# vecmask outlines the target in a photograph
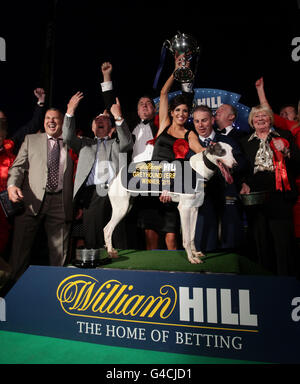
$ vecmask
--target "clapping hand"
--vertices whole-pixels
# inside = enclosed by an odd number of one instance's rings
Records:
[[[84,97],[82,92],[78,92],[72,96],[68,104],[67,109],[67,114],[73,116],[82,98]]]

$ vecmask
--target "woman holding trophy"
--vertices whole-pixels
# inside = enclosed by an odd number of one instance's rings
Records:
[[[164,85],[160,93],[159,114],[159,129],[156,136],[152,160],[163,160],[172,161],[178,158],[184,158],[190,148],[193,152],[198,153],[204,150],[205,148],[201,146],[195,132],[187,130],[185,126],[188,119],[191,107],[189,103],[188,97],[183,94],[174,97],[171,101],[169,106],[168,94],[174,82],[174,74],[181,66],[181,64],[184,60],[184,54],[175,57],[175,69]],[[174,150],[174,142],[181,138],[187,142],[185,147],[187,150],[183,157],[180,156],[183,154],[176,153],[176,145]],[[178,144],[184,144],[181,140]]]
[[[174,81],[174,74],[181,66],[185,59],[183,54],[175,57],[175,69],[164,85],[160,92],[159,115],[159,129],[156,135],[152,161],[161,161],[165,160],[171,162],[177,159],[185,159],[190,149],[194,152],[198,153],[205,150],[201,145],[196,135],[193,131],[186,129],[185,125],[188,120],[191,107],[187,96],[183,94],[174,97],[169,105],[168,94]],[[176,203],[172,202],[166,190],[160,195],[160,199],[164,204],[164,208],[161,214],[164,224],[164,229],[166,242],[168,249],[177,249],[176,233],[178,230],[180,221]]]

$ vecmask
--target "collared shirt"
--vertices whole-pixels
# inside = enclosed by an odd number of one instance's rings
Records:
[[[201,141],[204,142],[206,138],[207,139],[211,139],[209,140],[213,141],[215,137],[215,133],[213,130],[210,135],[207,137],[205,137],[198,135]]]
[[[229,133],[233,128],[233,127],[234,126],[230,125],[226,127],[221,130],[217,130],[221,132],[220,133],[227,136]]]
[[[153,139],[153,134],[151,129],[150,124],[145,124],[141,121],[134,129],[131,134],[135,136],[135,142],[133,148],[132,158],[132,162],[137,163],[137,162],[150,161],[152,157],[154,146],[151,144],[147,144],[148,141]],[[113,89],[112,81],[108,81],[106,82],[102,82],[101,85],[102,92],[108,91]],[[116,125],[120,125],[122,124],[116,121]]]
[[[63,142],[62,135],[58,137],[58,142],[60,146],[60,154],[59,171],[58,186],[56,190],[57,191],[59,191],[63,189],[63,179],[65,166],[66,156],[66,150],[63,146]],[[49,153],[53,147],[55,142],[55,141],[50,139],[53,138],[47,134],[48,141],[47,139],[48,153]]]
[[[115,177],[116,171],[112,161],[109,161],[109,159],[105,160],[100,160],[99,157],[99,150],[101,141],[103,140],[105,145],[109,137],[107,136],[101,139],[96,137],[95,136],[95,140],[97,140],[97,150],[94,163],[87,180],[86,184],[87,186],[92,185],[94,185],[109,184],[114,177]]]
[[[259,147],[256,154],[255,158],[254,167],[254,174],[260,171],[274,171],[273,158],[273,152],[271,148],[269,143],[271,138],[272,138],[272,135],[279,136],[281,136],[272,128],[271,128],[269,133],[265,140],[258,137],[256,131],[249,137],[248,141],[250,141],[256,138],[260,141],[259,143]]]
[[[103,82],[99,85],[101,85],[102,92],[108,91],[113,89],[113,86],[112,81],[105,81],[107,82]]]

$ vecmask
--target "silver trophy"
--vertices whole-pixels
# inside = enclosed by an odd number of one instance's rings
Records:
[[[181,83],[189,83],[193,81],[195,76],[193,72],[190,68],[191,65],[187,66],[187,62],[191,62],[192,58],[196,55],[200,53],[200,48],[197,42],[194,37],[185,33],[178,32],[171,40],[165,40],[164,47],[170,50],[175,57],[184,54],[183,60],[181,62],[181,66],[174,73],[174,78]]]
[[[178,82],[183,83],[192,82],[194,78],[194,74],[192,70],[191,71],[190,66],[191,65],[187,66],[187,62],[191,62],[193,57],[200,52],[200,49],[195,38],[190,35],[183,33],[178,32],[171,40],[167,40],[164,42],[164,46],[171,51],[174,56],[185,54],[181,63],[181,67],[177,69],[174,73],[174,77]]]

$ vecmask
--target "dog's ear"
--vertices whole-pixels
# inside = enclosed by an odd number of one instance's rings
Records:
[[[212,142],[208,145],[207,150],[207,151],[209,154],[213,154],[212,155],[216,153],[215,150],[216,150],[215,147],[218,146],[218,143],[212,143]]]
[[[220,157],[225,155],[226,154],[226,150],[223,148],[219,142],[217,142],[217,143],[209,145],[208,150],[208,152],[212,155],[214,155]]]

